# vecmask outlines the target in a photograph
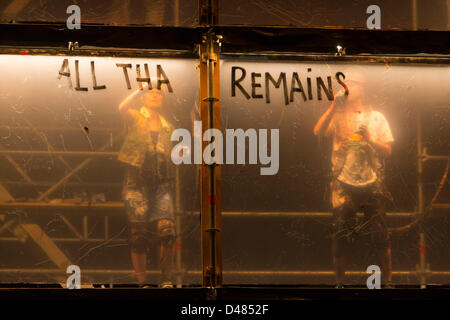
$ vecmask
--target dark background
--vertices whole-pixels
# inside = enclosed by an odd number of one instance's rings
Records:
[[[382,1],[358,0],[349,1],[319,0],[219,0],[219,24],[226,25],[272,25],[306,27],[327,27],[366,28],[367,15],[366,10],[369,5],[378,5],[381,10],[381,29],[400,29],[409,30],[413,29],[413,0],[386,0]],[[80,5],[82,16],[82,23],[94,23],[118,25],[137,25],[141,24],[193,26],[198,24],[198,0],[178,0],[178,14],[175,13],[176,0],[155,0],[151,1],[137,0],[31,0],[27,1],[3,0],[0,3],[0,18],[2,22],[16,21],[63,22],[67,20],[66,8],[72,4]],[[417,29],[450,30],[449,17],[450,3],[446,0],[417,0]]]

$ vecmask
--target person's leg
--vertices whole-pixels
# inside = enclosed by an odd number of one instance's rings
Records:
[[[162,274],[162,278],[163,282],[171,281],[172,270],[175,251],[175,226],[173,221],[165,219],[160,219],[157,226],[161,243],[160,252],[160,266]]]
[[[331,193],[333,209],[333,219],[331,241],[332,260],[335,272],[336,281],[337,287],[342,287],[345,280],[346,256],[352,237],[355,213],[353,209],[353,204],[350,193],[343,186],[339,181],[336,180],[331,183]]]
[[[155,205],[150,212],[151,221],[155,223],[157,240],[158,240],[160,247],[160,259],[159,264],[162,274],[162,287],[172,287],[172,273],[175,251],[175,242],[176,238],[175,221],[172,198],[169,191],[169,185],[166,183],[162,183],[157,186],[153,200]]]
[[[384,212],[380,212],[378,215],[376,227],[378,233],[380,238],[378,241],[379,243],[377,247],[378,254],[380,261],[380,268],[382,272],[382,283],[386,284],[391,285],[392,279],[392,266],[391,247],[389,234],[387,225],[386,220],[386,216]]]
[[[123,194],[125,202],[125,209],[128,217],[130,229],[129,241],[131,260],[135,273],[135,275],[139,284],[144,284],[146,280],[147,253],[148,241],[147,218],[148,202],[144,197],[144,192],[140,183],[139,182],[139,169],[132,166],[126,166],[125,171]]]
[[[381,249],[380,248],[379,254],[381,263],[380,267],[382,271],[382,283],[384,283],[388,285],[391,285],[392,279],[392,267],[391,250],[390,245],[389,247]]]
[[[342,243],[333,234],[332,241],[332,257],[333,265],[335,273],[335,279],[337,286],[339,286],[343,285],[345,278],[345,257],[342,251]]]
[[[146,252],[147,248],[147,230],[146,223],[131,223],[131,237],[130,241],[131,249],[131,259],[132,263],[138,283],[142,285],[145,283],[146,279],[147,256]]]
[[[349,248],[352,241],[353,225],[353,218],[354,213],[351,207],[347,205],[344,205],[333,210],[333,227],[332,238],[332,258],[336,279],[336,283],[338,287],[343,285],[345,281],[345,274]]]
[[[380,267],[382,274],[382,283],[386,284],[390,284],[392,280],[392,265],[391,252],[390,239],[384,207],[381,200],[376,197],[372,196],[369,200],[365,211],[368,221],[372,240],[372,244],[375,248],[376,253],[380,262]]]

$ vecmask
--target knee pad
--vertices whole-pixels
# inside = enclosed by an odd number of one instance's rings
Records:
[[[175,242],[176,237],[176,233],[175,228],[173,224],[169,224],[171,225],[166,225],[159,228],[158,232],[159,238],[161,242],[164,246],[170,246],[174,244]]]
[[[156,196],[157,201],[156,205],[158,213],[164,218],[169,219],[171,219],[173,215],[173,203],[171,195],[163,190],[162,192],[158,192]]]
[[[145,253],[147,248],[148,242],[146,235],[143,233],[136,233],[131,235],[130,240],[130,244],[132,252],[137,253]]]

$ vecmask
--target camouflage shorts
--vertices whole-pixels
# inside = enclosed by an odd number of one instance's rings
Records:
[[[332,238],[338,240],[336,249],[339,251],[344,243],[353,241],[358,234],[363,234],[369,236],[372,240],[372,244],[382,248],[388,247],[390,242],[388,228],[384,206],[385,198],[379,188],[376,184],[365,187],[354,187],[341,182],[336,179],[332,184],[333,218],[333,227]],[[359,211],[363,212],[364,216],[363,220],[358,222],[356,215]]]
[[[139,168],[128,165],[125,169],[125,173],[123,189],[123,196],[125,203],[125,208],[130,222],[152,222],[163,219],[175,221],[174,214],[173,203],[169,188],[168,183],[156,183],[153,178],[143,176]]]
[[[390,199],[390,193],[385,190],[382,185],[376,182],[368,186],[362,187],[354,187],[346,184],[334,178],[330,184],[331,190],[331,200],[332,208],[335,209],[345,205],[346,206],[352,206],[357,205],[354,200],[355,196],[364,194],[367,196],[375,198],[381,201],[385,201]]]

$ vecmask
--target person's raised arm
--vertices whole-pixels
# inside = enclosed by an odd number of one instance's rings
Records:
[[[129,104],[138,93],[138,92],[142,90],[138,89],[137,90],[133,92],[128,96],[120,103],[118,108],[120,112],[124,112],[128,110]]]
[[[331,121],[333,115],[335,111],[335,106],[334,100],[328,109],[324,112],[317,123],[314,128],[314,135],[324,135]]]
[[[317,123],[314,128],[314,135],[323,135],[326,133],[335,112],[336,108],[341,106],[341,104],[343,105],[345,97],[346,97],[344,92],[339,92],[336,96],[335,98],[326,112],[324,112]]]
[[[138,89],[134,91],[122,101],[119,105],[118,110],[123,113],[123,112],[127,111],[128,107],[129,107],[129,103],[133,100],[140,91],[143,91],[140,89]],[[145,87],[145,84],[144,85]]]

